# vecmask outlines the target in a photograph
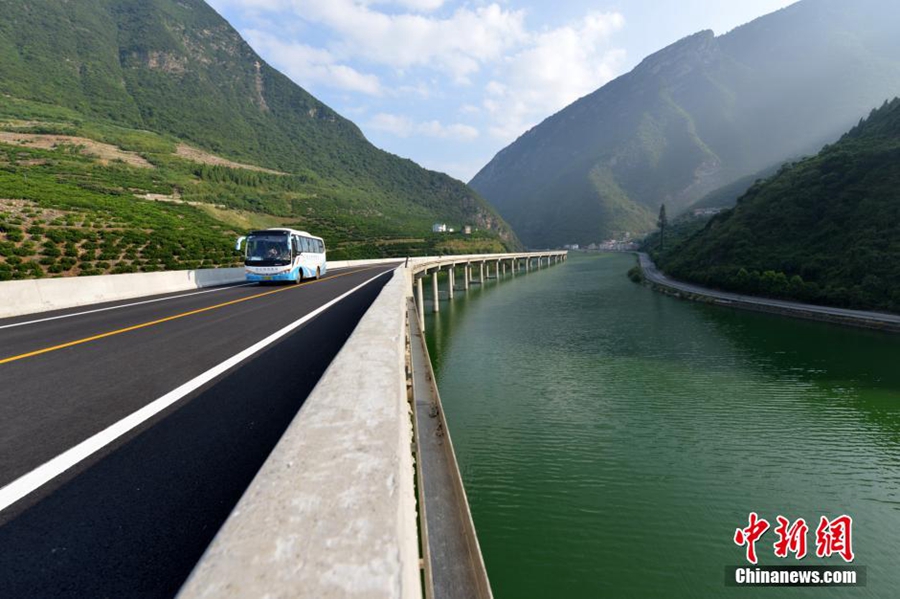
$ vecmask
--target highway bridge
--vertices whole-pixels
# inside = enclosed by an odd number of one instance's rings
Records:
[[[0,321],[0,597],[232,597],[251,596],[418,597],[491,596],[449,437],[437,437],[429,427],[446,428],[421,332],[424,311],[489,278],[506,278],[565,260],[565,252],[546,252],[349,263],[296,286],[262,287],[239,282],[241,271],[184,277],[167,293],[146,296],[149,274],[0,284],[0,303],[8,316]],[[111,301],[84,305],[100,284]],[[232,284],[199,288],[198,281],[222,282],[225,274]],[[431,303],[424,298],[423,281],[432,283]]]

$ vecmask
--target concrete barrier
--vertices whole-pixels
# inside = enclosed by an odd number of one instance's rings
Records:
[[[180,590],[178,599],[232,599],[242,597],[416,599],[422,598],[417,500],[414,484],[413,433],[407,384],[406,309],[415,276],[455,263],[544,256],[523,253],[410,258],[407,268],[397,268],[306,401]],[[330,268],[373,265],[398,260],[366,260],[328,264]],[[565,257],[563,251],[549,254]]]
[[[10,317],[99,303],[123,300],[146,296],[242,282],[244,278],[244,267],[235,268],[207,269],[104,275],[23,280],[0,282],[0,318]],[[346,268],[405,262],[404,258],[328,261],[328,268],[332,270]],[[411,263],[429,262],[440,259],[439,257],[410,258]]]
[[[393,263],[398,263],[404,261],[404,258],[394,258],[390,259],[364,259],[356,260],[334,261],[329,260],[327,263],[328,269],[332,270],[334,269],[354,267]]]
[[[325,597],[393,599],[421,597],[418,538],[411,448],[412,428],[405,373],[405,301],[410,283],[406,272],[398,269],[376,299],[309,397],[181,590],[179,599],[222,599],[252,597]]]
[[[10,317],[105,302],[115,301],[147,296],[242,282],[245,276],[243,267],[235,268],[207,269],[104,275],[23,280],[0,282],[0,318]],[[330,261],[327,267],[334,269],[373,265],[400,260],[368,260]]]
[[[638,252],[639,264],[647,283],[655,290],[684,299],[722,306],[769,313],[778,315],[895,333],[900,333],[900,315],[811,304],[793,301],[746,295],[706,288],[698,285],[671,279],[657,269],[651,258],[646,253]]]
[[[9,281],[0,283],[0,318],[133,298],[227,284],[244,281],[244,268],[207,269],[124,274]]]

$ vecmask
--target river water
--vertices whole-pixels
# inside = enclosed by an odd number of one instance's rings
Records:
[[[900,597],[900,337],[705,305],[670,298],[630,282],[624,275],[635,259],[625,254],[572,255],[567,263],[515,278],[489,282],[442,304],[440,315],[427,317],[428,340],[445,409],[494,593],[497,598]],[[736,527],[746,527],[752,510],[773,524],[756,546],[761,564],[838,565],[841,558],[816,558],[815,530],[821,516],[852,515],[853,564],[867,567],[866,587],[792,588],[726,588],[725,566],[747,565],[743,549],[733,542]],[[808,522],[808,556],[801,562],[772,555],[778,514]]]

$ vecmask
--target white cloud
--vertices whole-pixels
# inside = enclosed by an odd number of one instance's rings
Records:
[[[422,166],[431,170],[445,173],[461,181],[466,182],[470,181],[474,176],[490,159],[490,154],[471,158],[463,161],[427,160],[421,161]]]
[[[373,129],[389,133],[398,137],[409,137],[415,135],[422,135],[428,137],[461,141],[470,141],[476,139],[479,135],[478,129],[469,125],[458,123],[446,125],[436,120],[417,122],[404,116],[387,113],[378,113],[369,121],[368,126]]]
[[[590,13],[578,23],[545,31],[533,37],[531,43],[503,61],[495,73],[502,81],[492,80],[485,87],[484,108],[492,115],[494,122],[490,130],[492,136],[505,142],[511,141],[539,120],[561,109],[580,97],[602,86],[615,76],[624,59],[624,51],[608,47],[610,35],[624,26],[624,19],[620,13]]]
[[[505,52],[527,38],[524,22],[525,11],[506,10],[498,4],[459,8],[446,17],[425,16],[420,11],[433,10],[443,5],[442,0],[393,0],[390,4],[414,11],[394,14],[379,11],[375,5],[363,0],[217,0],[217,4],[234,6],[246,11],[277,11],[289,14],[294,18],[326,26],[338,39],[329,49],[343,59],[355,59],[385,66],[400,71],[414,67],[436,68],[450,75],[457,83],[464,83],[486,63],[499,59]]]
[[[444,0],[372,0],[370,4],[383,4],[400,6],[414,11],[425,12],[431,12],[436,10],[444,5]]]
[[[409,137],[413,132],[415,127],[411,120],[406,117],[385,113],[378,113],[369,121],[368,126],[373,129],[389,133],[399,137]]]
[[[400,85],[395,87],[392,95],[399,97],[416,97],[426,99],[432,97],[433,91],[432,87],[422,82],[418,82],[413,85]]]
[[[612,36],[624,27],[624,17],[619,12],[589,12],[579,19],[550,28],[528,29],[527,13],[507,0],[347,0],[209,0],[215,4],[242,11],[250,28],[242,31],[253,47],[298,83],[309,88],[326,87],[347,91],[346,102],[353,106],[369,106],[367,128],[390,134],[400,146],[408,146],[420,137],[436,148],[434,140],[481,141],[477,148],[509,143],[533,125],[616,77],[624,63],[624,51],[614,47]],[[461,119],[478,125],[444,122],[453,111]],[[455,165],[457,173],[471,170]],[[367,96],[365,100],[351,97],[355,94]]]
[[[294,0],[304,6],[306,17],[324,24],[340,34],[346,51],[367,60],[399,70],[415,67],[437,68],[449,74],[459,83],[464,83],[486,63],[500,58],[504,52],[527,38],[524,23],[525,12],[505,10],[498,3],[474,8],[459,8],[446,18],[428,17],[417,14],[387,14],[373,10],[365,4],[351,0]]]
[[[363,73],[347,65],[338,63],[332,53],[326,50],[292,42],[284,42],[271,34],[258,30],[248,30],[244,33],[251,45],[261,53],[269,57],[274,64],[300,85],[306,87],[316,84],[321,84],[340,89],[378,96],[383,95],[383,89],[378,76]]]

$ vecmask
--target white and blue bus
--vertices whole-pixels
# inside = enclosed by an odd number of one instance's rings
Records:
[[[327,268],[325,244],[323,239],[302,231],[290,229],[275,228],[266,230],[254,231],[238,239],[235,250],[239,251],[244,244],[246,280],[256,282],[285,281],[298,283],[306,279],[319,278],[326,273]]]

